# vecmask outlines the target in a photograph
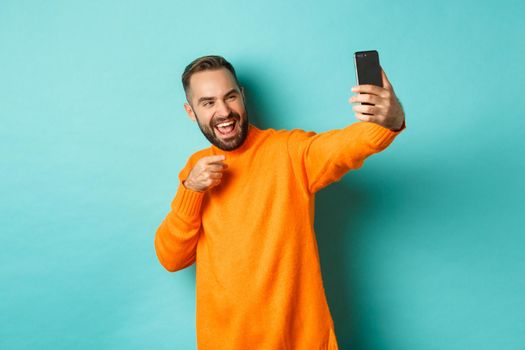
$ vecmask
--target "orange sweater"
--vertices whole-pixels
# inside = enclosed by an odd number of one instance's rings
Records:
[[[171,206],[171,210],[158,228],[155,239],[155,248],[160,263],[169,271],[176,271],[196,263],[196,315],[198,348],[204,350],[281,350],[338,349],[333,323],[325,295],[314,228],[314,193],[342,177],[349,170],[361,167],[365,158],[386,148],[401,131],[395,132],[370,122],[357,122],[342,129],[317,134],[300,130],[261,130],[250,124],[248,136],[243,145],[234,151],[222,151],[213,145],[192,155],[179,175],[179,187]],[[220,185],[206,192],[196,192],[188,189],[182,184],[197,160],[204,156],[224,154],[228,165]]]

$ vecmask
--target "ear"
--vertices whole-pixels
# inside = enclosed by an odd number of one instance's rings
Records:
[[[184,103],[184,107],[186,112],[191,120],[196,121],[196,118],[192,108],[188,103]]]

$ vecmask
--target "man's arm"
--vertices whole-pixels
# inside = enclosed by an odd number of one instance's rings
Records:
[[[349,170],[360,168],[366,158],[373,154],[384,150],[405,127],[405,118],[403,110],[384,72],[382,72],[384,88],[371,85],[360,85],[351,90],[361,93],[351,98],[349,102],[368,102],[374,105],[366,105],[354,106],[357,118],[363,121],[348,126],[339,130],[333,130],[317,134],[296,129],[290,133],[288,141],[288,150],[296,175],[303,181],[308,192],[313,193],[338,180]]]
[[[290,133],[288,141],[288,150],[296,176],[303,181],[308,192],[314,193],[332,183],[340,180],[343,175],[350,170],[360,168],[368,157],[385,149],[401,131],[395,132],[374,123],[366,122],[358,122],[339,130],[332,130],[318,134],[297,129]]]
[[[204,193],[193,191],[186,188],[181,181],[176,194],[171,204],[171,209],[157,230],[154,243],[157,256],[159,261],[168,271],[173,272],[180,270],[191,265],[195,262],[196,250],[201,224],[201,220],[200,211]]]
[[[200,234],[201,224],[201,207],[206,191],[221,184],[222,172],[228,167],[223,163],[224,155],[203,157],[194,163],[191,158],[179,175],[179,187],[171,205],[171,209],[157,230],[154,243],[157,256],[161,264],[170,272],[177,271],[194,264],[196,256],[196,249]]]

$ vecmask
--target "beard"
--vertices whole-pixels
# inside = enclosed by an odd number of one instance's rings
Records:
[[[248,134],[249,124],[247,113],[244,114],[244,118],[239,115],[239,114],[232,111],[228,116],[212,118],[208,125],[201,124],[197,115],[195,114],[198,126],[207,140],[218,148],[225,151],[231,151],[236,149],[242,145],[247,137]],[[227,138],[222,138],[216,135],[218,132],[215,126],[228,120],[235,120],[234,130],[236,131],[234,136]]]

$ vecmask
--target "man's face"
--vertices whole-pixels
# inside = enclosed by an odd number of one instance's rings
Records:
[[[225,68],[220,69],[204,71],[193,74],[190,80],[190,84],[188,97],[190,104],[184,104],[186,111],[192,120],[197,121],[201,131],[210,143],[223,150],[229,151],[237,148],[242,145],[246,138],[248,133],[248,118],[245,107],[244,100],[244,91],[238,87],[232,74]]]

